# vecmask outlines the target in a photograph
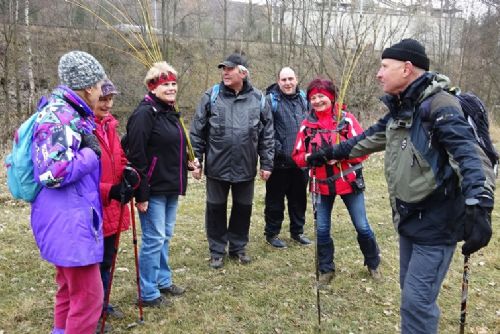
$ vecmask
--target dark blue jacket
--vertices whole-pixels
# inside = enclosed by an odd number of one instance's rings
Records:
[[[302,97],[298,88],[295,94],[291,95],[284,95],[280,89],[278,84],[274,83],[266,89],[267,98],[272,108],[274,130],[275,146],[275,158],[274,169],[279,168],[291,168],[297,166],[291,157],[297,135],[302,121],[305,119],[308,109],[307,101]]]

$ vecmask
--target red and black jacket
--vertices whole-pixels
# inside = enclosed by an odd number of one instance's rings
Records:
[[[292,156],[294,160],[299,167],[307,167],[306,156],[322,146],[327,144],[332,145],[336,144],[338,134],[340,141],[344,141],[363,132],[362,128],[354,116],[347,112],[342,111],[340,121],[337,121],[337,115],[333,115],[331,107],[328,111],[317,112],[313,109],[309,115],[302,123],[297,136]],[[315,177],[316,182],[315,189],[312,189],[313,185],[311,181],[310,187],[310,191],[325,195],[344,195],[354,192],[352,185],[356,178],[361,177],[361,162],[367,158],[366,156],[356,158],[343,160],[338,163],[332,164],[327,164],[323,166],[314,168],[309,171],[310,177]]]

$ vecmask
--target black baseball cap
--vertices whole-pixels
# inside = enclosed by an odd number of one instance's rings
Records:
[[[235,66],[241,65],[247,68],[248,67],[246,59],[244,56],[238,53],[232,53],[234,54],[229,55],[224,61],[219,64],[218,63],[218,68],[227,67],[237,67]]]

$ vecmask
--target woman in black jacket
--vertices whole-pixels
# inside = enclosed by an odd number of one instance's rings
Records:
[[[142,230],[142,240],[139,258],[141,299],[144,306],[167,306],[171,303],[163,295],[181,295],[185,288],[172,284],[172,272],[168,264],[170,240],[173,236],[179,195],[185,195],[187,183],[187,170],[197,166],[190,149],[189,141],[180,114],[175,107],[177,88],[177,73],[167,62],[157,62],[148,70],[144,82],[149,91],[130,117],[127,124],[127,156],[132,165],[141,174],[141,183],[135,194]]]

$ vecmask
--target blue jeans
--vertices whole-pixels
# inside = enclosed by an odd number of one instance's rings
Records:
[[[168,287],[172,285],[172,273],[168,264],[169,248],[169,242],[173,235],[178,204],[178,195],[161,195],[150,197],[147,211],[139,214],[142,232],[142,242],[139,257],[141,300],[149,301],[157,298],[161,295],[159,289]]]
[[[375,236],[368,222],[366,214],[364,199],[364,194],[362,193],[352,193],[340,196],[347,208],[354,226],[356,230],[358,243],[364,257],[364,264],[370,269],[377,269],[380,262],[379,250]],[[335,249],[333,239],[331,236],[331,214],[336,195],[319,195],[316,200],[317,216],[317,240],[319,267],[321,273],[325,273],[335,271],[334,254]]]
[[[358,234],[358,239],[370,239],[374,237],[374,234],[369,224],[367,219],[364,198],[364,194],[362,193],[355,194],[354,192],[346,195],[340,195],[349,213],[352,222]],[[336,195],[319,195],[317,201],[317,234],[318,244],[329,243],[331,236],[331,214]]]
[[[415,244],[409,239],[400,235],[399,237],[400,251],[400,276],[401,298],[400,315],[401,313],[401,334],[433,334],[438,332],[438,327],[440,311],[436,301],[443,281],[447,272],[455,250],[456,244],[450,245],[431,245],[431,246]]]

